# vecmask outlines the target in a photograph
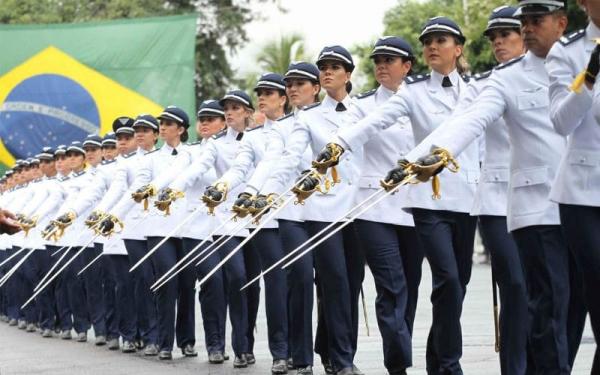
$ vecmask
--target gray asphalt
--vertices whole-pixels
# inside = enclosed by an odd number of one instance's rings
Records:
[[[92,332],[88,343],[83,344],[54,338],[44,340],[38,333],[27,333],[0,322],[0,375],[19,374],[91,374],[105,375],[128,374],[209,374],[264,375],[269,374],[271,361],[266,340],[266,321],[262,305],[258,321],[256,349],[257,364],[247,369],[234,370],[230,361],[222,365],[209,365],[204,349],[199,309],[197,305],[197,346],[199,358],[184,358],[177,352],[173,361],[166,363],[153,358],[145,358],[139,354],[123,354],[109,351],[104,347],[94,347]],[[475,265],[465,301],[462,320],[463,328],[463,358],[461,362],[465,374],[482,374],[491,375],[500,373],[497,355],[494,351],[494,344],[490,279],[490,267],[483,265]],[[359,345],[356,363],[367,374],[386,374],[383,364],[380,336],[378,332],[374,309],[375,292],[372,278],[368,272],[364,285],[368,309],[369,336],[361,314]],[[431,282],[428,266],[425,262],[413,342],[414,366],[408,374],[425,374],[425,345],[431,318],[431,309],[429,301]],[[595,346],[591,331],[588,324],[572,374],[589,374]],[[325,374],[321,366],[316,366],[316,374]]]

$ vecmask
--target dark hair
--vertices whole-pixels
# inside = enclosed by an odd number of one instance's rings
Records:
[[[345,85],[345,87],[346,91],[349,95],[352,90],[353,86],[351,82],[352,81],[347,81]]]
[[[184,128],[184,132],[180,135],[180,140],[181,142],[185,142],[189,139],[189,135],[187,129],[188,128]]]

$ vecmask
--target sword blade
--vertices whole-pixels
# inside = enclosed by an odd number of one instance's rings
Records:
[[[25,250],[26,249],[22,247],[22,248],[17,251],[12,255],[10,256],[2,262],[0,263],[0,267],[7,263],[12,259]]]
[[[0,287],[2,287],[8,280],[21,266],[30,255],[33,254],[34,249],[30,249],[30,252],[28,253],[12,267],[2,279],[0,279]]]
[[[374,197],[379,194],[385,189],[381,188],[369,196],[364,200],[352,208],[342,216],[341,215],[338,219],[327,226],[303,243],[287,254],[279,260],[260,273],[242,287],[240,291],[245,289],[249,286],[258,281],[262,277],[277,267],[282,264],[288,259],[298,252],[303,248],[314,241],[319,236],[324,233],[357,209]]]
[[[145,261],[155,252],[170,238],[174,235],[186,224],[201,210],[196,209],[191,213],[179,224],[166,236],[156,245],[141,258],[135,265],[130,268],[129,273],[136,269]]]
[[[225,240],[229,240],[228,239],[233,236],[221,236],[219,238],[197,254],[192,258],[187,261],[188,262],[174,272],[172,274],[159,284],[152,288],[152,291],[155,292],[176,276],[191,264],[194,262],[208,251],[212,249],[219,244]],[[199,250],[201,243],[194,248],[194,250]]]
[[[237,215],[235,214],[225,221],[211,232],[209,235],[196,246],[191,250],[179,261],[172,267],[168,270],[152,285],[151,285],[150,289],[153,289],[166,278],[174,271],[183,263],[188,259],[203,245],[216,233],[224,227],[230,222],[234,220]]]
[[[36,291],[34,293],[21,307],[22,310],[25,307],[35,299],[48,285],[76,259],[99,235],[99,234],[93,236],[87,244],[81,247],[77,253],[71,258],[51,277]]]
[[[77,273],[77,276],[79,276],[95,263],[95,262],[101,258],[104,253],[101,253],[97,256],[84,267]]]
[[[68,253],[71,248],[69,246],[51,268],[38,283],[34,288],[33,291],[35,292],[51,275],[54,270],[58,267],[60,263],[65,257]]]
[[[309,252],[341,230],[353,222],[353,220],[367,211],[384,199],[395,192],[399,187],[404,185],[398,185],[398,186],[382,195],[381,195],[367,205],[362,208],[356,213],[351,216],[344,222],[339,226],[329,233],[321,238],[315,243],[282,266],[282,269],[286,269],[295,262]]]
[[[258,233],[259,233],[261,229],[295,198],[293,195],[288,197],[281,206],[269,213],[269,215],[261,224],[257,226],[251,234],[247,237],[235,248],[226,256],[206,275],[203,278],[199,283],[199,286],[201,286],[219,269],[241,249],[248,242]],[[258,215],[261,214],[274,204],[270,204],[263,209]]]
[[[64,249],[67,247],[65,246],[64,246],[60,248],[51,254],[51,257],[54,257],[56,255]]]

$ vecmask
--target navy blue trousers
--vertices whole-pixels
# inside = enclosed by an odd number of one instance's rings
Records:
[[[248,308],[247,307],[248,315],[248,328],[247,333],[248,349],[248,353],[253,353],[255,339],[254,334],[260,301],[260,283],[255,283],[246,289]],[[258,275],[261,271],[262,268],[259,257],[256,253],[254,247],[248,243],[243,248],[245,267],[247,276],[252,275]]]
[[[529,317],[527,307],[527,293],[522,261],[516,244],[512,236],[507,230],[506,216],[479,216],[479,227],[484,247],[490,251],[492,267],[499,291],[500,301],[500,362],[502,374],[525,374],[527,370],[527,333],[529,329]]]
[[[24,313],[19,307],[25,302],[23,290],[23,281],[22,272],[17,271],[9,278],[3,287],[6,291],[7,295],[7,314],[9,318],[18,320],[24,318]],[[22,252],[13,258],[7,263],[4,265],[5,273],[8,273],[18,262],[24,254],[26,252]],[[18,247],[12,247],[12,249],[7,250],[7,256],[11,256],[17,252],[20,248]]]
[[[111,270],[112,265],[108,257],[105,254],[98,262],[102,262],[103,276],[102,280],[103,282],[103,301],[105,312],[106,335],[108,340],[117,339],[120,337],[119,327],[118,308],[116,298],[116,284],[114,279],[111,275]]]
[[[134,302],[137,319],[137,332],[136,336],[143,340],[146,344],[158,344],[158,324],[156,299],[156,295],[149,290],[155,278],[151,260],[147,260],[132,272],[134,287]],[[130,266],[136,264],[146,253],[148,249],[146,241],[126,239],[124,241],[128,255]]]
[[[28,254],[32,251],[28,249],[21,254],[20,258],[27,256],[27,258],[21,265],[17,271],[20,275],[19,279],[21,284],[21,290],[23,301],[24,302],[34,294],[33,289],[39,279],[37,267],[37,263],[35,261],[35,254],[39,252],[39,250],[35,250],[32,254]],[[33,324],[38,323],[39,317],[39,299],[37,298],[22,310],[25,322]],[[16,273],[12,275],[15,277]]]
[[[94,329],[95,336],[106,336],[107,332],[105,316],[106,310],[104,296],[104,282],[107,277],[104,266],[105,262],[98,260],[77,278],[80,278],[84,288],[86,300],[87,310],[89,314],[90,323]],[[103,245],[99,243],[94,243],[94,247],[86,249],[80,256],[82,266],[80,269],[84,267],[97,256],[102,253]]]
[[[401,370],[412,366],[412,330],[418,295],[418,289],[421,277],[421,269],[424,256],[417,238],[415,228],[362,220],[356,220],[355,227],[365,253],[365,259],[374,277],[377,294],[375,304],[379,329],[382,336],[385,367],[390,371]]]
[[[198,294],[205,336],[205,344],[207,353],[219,352],[223,353],[225,349],[225,335],[227,308],[225,284],[223,269],[220,269],[214,274],[201,286]],[[221,259],[218,252],[211,255],[196,268],[196,273],[199,280],[213,268]],[[189,238],[183,238],[183,244],[186,254],[198,245],[203,241]],[[198,254],[204,249],[211,245],[212,241],[206,241],[194,254]],[[197,260],[188,267],[193,268]],[[198,259],[203,259],[203,255]]]
[[[583,294],[585,303],[590,316],[590,320],[596,343],[600,342],[600,299],[598,298],[597,289],[600,284],[600,207],[583,206],[560,204],[561,223],[565,237],[574,256],[579,270],[581,271],[583,280]],[[600,373],[600,352],[597,345],[596,350],[596,354],[592,368],[592,374]]]
[[[568,248],[560,226],[555,225],[525,227],[512,232],[520,252],[524,267],[528,293],[528,302],[531,325],[529,337],[535,374],[568,374],[571,370],[584,328],[586,312],[584,307],[580,276],[571,253]]]
[[[129,272],[130,265],[127,255],[103,255],[106,261],[106,265],[107,277],[111,279],[115,286],[114,292],[115,298],[115,320],[117,321],[118,333],[124,341],[134,342],[137,332],[137,319],[135,305],[132,301],[135,301],[133,276]]]
[[[314,360],[312,339],[313,335],[312,326],[312,316],[314,293],[313,287],[314,279],[313,264],[314,262],[312,252],[300,259],[287,269],[289,333],[288,331],[290,347],[289,351],[294,364],[299,367],[312,366]],[[287,254],[310,238],[303,222],[299,222],[279,219],[279,232],[284,253]]]
[[[42,329],[54,329],[55,322],[54,305],[54,296],[53,289],[50,285],[36,297],[35,302],[36,309],[33,315],[26,318],[29,323],[38,323]],[[36,250],[23,265],[28,279],[30,283],[27,293],[27,298],[33,294],[33,289],[50,269],[51,258],[49,251],[45,250]]]
[[[279,359],[287,359],[289,354],[288,347],[288,315],[287,284],[286,271],[280,268],[276,268],[265,276],[263,278],[265,285],[265,306],[267,322],[268,338],[269,349],[274,360]],[[278,229],[263,228],[249,242],[254,249],[253,256],[258,256],[260,265],[265,269],[284,257],[284,253]],[[251,274],[253,278],[254,276],[258,274]]]
[[[240,291],[247,281],[247,277],[243,251],[239,251],[226,262],[222,268],[226,282],[227,303],[229,307],[229,313],[232,330],[232,347],[236,356],[249,352],[248,345],[248,310],[247,289]],[[244,240],[240,237],[233,237],[216,252],[219,257],[218,262],[226,256]],[[202,271],[202,278],[209,271]],[[213,239],[216,241],[220,238],[218,236]]]
[[[63,281],[66,285],[68,301],[73,318],[73,328],[78,333],[86,333],[91,327],[90,319],[84,282],[82,277],[76,275],[86,264],[83,259],[83,253],[94,250],[88,247],[84,252],[75,258],[63,272]],[[80,247],[73,247],[64,260],[66,262],[74,256],[79,251]],[[62,251],[61,253],[56,256],[62,255]]]
[[[157,293],[159,344],[160,350],[171,352],[176,335],[178,347],[182,348],[187,345],[195,345],[195,286],[196,276],[193,268],[187,268],[160,288]],[[182,240],[177,238],[169,238],[151,257],[156,279],[164,274],[180,259],[185,255]],[[164,237],[147,237],[149,250],[161,241]]]
[[[364,275],[364,256],[359,246],[352,223],[319,245],[314,251],[315,266],[317,271],[322,295],[321,302],[327,327],[327,335],[329,355],[331,362],[337,369],[341,369],[352,366],[357,347],[358,327],[358,318],[360,289]],[[305,224],[310,235],[314,235],[327,226],[330,223],[324,222],[307,221]]]
[[[460,319],[467,285],[470,279],[471,273],[474,239],[477,218],[465,213],[452,212],[448,211],[413,208],[413,216],[416,230],[424,252],[431,269],[433,285],[431,298],[432,306],[432,325],[428,336],[426,356],[428,374],[462,374],[462,370],[459,362],[462,355],[462,335]]]
[[[53,292],[56,300],[56,319],[58,328],[64,331],[70,331],[73,327],[73,320],[69,302],[67,285],[64,272],[59,274],[48,288],[53,288]],[[54,272],[58,271],[70,258],[75,252],[72,250],[63,249],[61,252],[50,258],[51,262],[50,267],[57,263],[66,250],[67,254],[56,268]],[[51,245],[47,245],[46,248],[50,255],[54,254],[60,247]]]

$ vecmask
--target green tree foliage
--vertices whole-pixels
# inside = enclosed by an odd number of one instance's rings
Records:
[[[399,0],[398,4],[386,12],[384,19],[384,35],[393,35],[402,37],[411,43],[417,60],[413,70],[417,72],[424,72],[429,71],[422,58],[422,48],[418,39],[422,26],[429,18],[442,15],[451,18],[460,25],[467,38],[465,55],[473,72],[488,70],[496,64],[487,39],[481,34],[486,26],[489,15],[494,8],[504,5],[516,4],[516,1],[496,0],[477,1],[473,0]],[[373,62],[368,58],[375,40],[371,43],[355,46],[352,51],[360,60],[359,69],[368,79],[362,90],[368,90],[377,86],[373,76]],[[568,0],[568,6],[569,26],[568,31],[575,30],[583,27],[587,22],[586,16],[578,7],[575,0]]]
[[[108,0],[2,0],[0,8],[0,23],[24,24],[35,23],[59,23],[117,19],[172,15],[196,12],[198,16],[198,23],[196,45],[196,88],[198,101],[210,98],[217,98],[222,96],[232,80],[233,73],[227,58],[227,54],[236,51],[247,39],[244,26],[256,17],[251,11],[251,4],[266,0]]]

